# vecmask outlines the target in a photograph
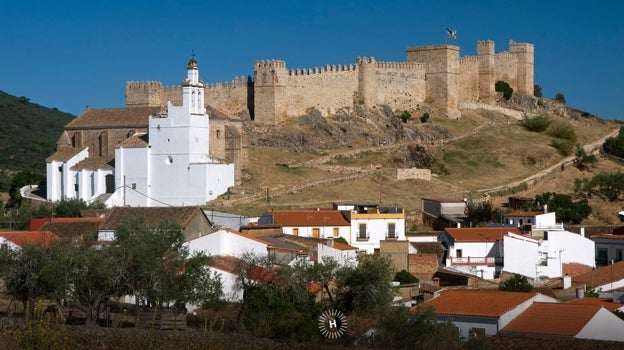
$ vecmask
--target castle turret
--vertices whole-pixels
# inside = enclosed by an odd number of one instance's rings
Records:
[[[256,61],[254,67],[254,119],[256,122],[273,124],[278,123],[286,119],[286,85],[288,74],[285,61],[272,60],[270,61]]]
[[[151,81],[135,82],[137,81],[130,81],[126,83],[126,107],[157,107],[163,104],[162,100],[162,96],[164,88],[161,82]]]
[[[446,113],[449,118],[455,119],[461,116],[459,109],[459,91],[458,87],[459,65],[459,46],[445,44],[443,45],[416,47],[407,48],[407,61],[411,62],[424,64],[426,75],[426,96],[430,99],[437,105],[445,109]]]
[[[516,87],[518,91],[526,94],[533,95],[534,91],[534,47],[532,44],[524,43],[517,43],[510,39],[509,44],[509,51],[517,56],[517,75]]]
[[[376,76],[375,76],[377,65],[375,59],[372,57],[369,58],[365,57],[363,58],[358,58],[357,62],[358,76],[358,92],[359,98],[357,102],[368,108],[373,107],[376,103],[377,87]]]
[[[485,41],[477,41],[477,54],[479,62],[479,96],[486,97],[495,95],[494,67],[495,65],[494,42],[490,40]]]

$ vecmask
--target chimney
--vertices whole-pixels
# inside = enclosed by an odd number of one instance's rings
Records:
[[[461,223],[458,222],[457,224],[457,228],[461,228]]]
[[[332,247],[333,247],[333,236],[328,236],[327,239],[327,246]]]
[[[585,237],[585,231],[584,227],[581,227],[580,229],[580,233],[581,237]]]
[[[548,207],[546,203],[543,207],[544,209],[544,214],[548,213]]]

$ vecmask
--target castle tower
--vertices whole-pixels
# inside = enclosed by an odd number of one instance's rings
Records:
[[[490,40],[485,41],[477,41],[477,54],[479,62],[479,96],[486,97],[495,95],[494,67],[495,65],[494,42]]]
[[[182,104],[185,108],[187,113],[191,115],[204,115],[206,111],[205,109],[204,96],[204,85],[199,76],[199,69],[197,64],[197,60],[193,57],[189,61],[187,65],[187,78],[182,82],[183,98],[183,102]]]
[[[256,61],[254,67],[254,120],[261,123],[276,124],[286,119],[286,85],[288,74],[285,61],[273,60],[269,61]]]
[[[126,83],[126,107],[157,107],[167,103],[163,103],[162,96],[164,88],[161,82],[151,81],[138,82],[134,81],[130,81]]]
[[[431,99],[434,103],[445,110],[448,117],[452,119],[460,118],[461,114],[459,110],[459,87],[458,83],[459,71],[459,46],[445,44],[443,45],[412,47],[407,49],[407,62],[421,63],[425,66],[426,92],[426,96]]]
[[[372,57],[369,58],[366,57],[362,58],[358,58],[357,62],[358,78],[358,92],[359,98],[357,102],[368,108],[373,107],[377,101],[377,87],[375,74],[376,72],[376,60]]]
[[[516,87],[518,91],[532,96],[534,92],[534,47],[532,44],[524,43],[517,43],[510,39],[509,44],[509,51],[517,56],[517,76]]]

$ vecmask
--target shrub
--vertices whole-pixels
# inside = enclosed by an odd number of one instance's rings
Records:
[[[420,120],[422,123],[426,123],[429,119],[430,117],[429,113],[425,112],[421,117]]]
[[[537,132],[541,132],[545,131],[549,127],[551,123],[551,119],[547,116],[541,115],[536,115],[536,116],[524,118],[523,123],[522,121],[522,126],[529,131]]]
[[[498,92],[502,92],[503,96],[506,100],[510,99],[513,93],[513,89],[509,86],[509,84],[503,81],[497,81],[495,84],[495,91]]]
[[[401,283],[399,284],[404,284],[415,283],[419,281],[419,279],[412,275],[412,274],[405,270],[401,270],[395,274],[393,281],[397,281]]]
[[[533,290],[533,287],[528,280],[526,276],[524,276],[517,274],[513,274],[515,275],[506,281],[499,284],[499,290],[503,291],[520,292],[529,292]]]
[[[570,124],[564,123],[557,123],[552,125],[548,128],[547,133],[548,135],[557,138],[567,140],[573,143],[575,143],[577,139],[576,133]]]
[[[558,93],[556,94],[554,99],[559,102],[563,104],[567,103],[566,102],[565,96],[561,93]]]
[[[411,118],[411,114],[407,111],[403,111],[400,117],[403,123],[405,123]]]
[[[562,156],[567,156],[571,155],[575,145],[568,140],[557,138],[553,138],[551,141],[550,145],[556,149]]]
[[[539,98],[543,97],[543,94],[541,86],[537,85],[534,85],[534,96]]]

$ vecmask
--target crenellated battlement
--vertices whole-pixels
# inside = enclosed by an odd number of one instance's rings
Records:
[[[373,57],[357,57],[354,64],[329,64],[312,68],[287,68],[286,61],[275,59],[254,61],[252,78],[238,75],[232,81],[205,83],[204,87],[206,103],[231,113],[248,112],[256,122],[276,123],[304,113],[311,108],[315,108],[325,114],[355,104],[372,107],[384,104],[400,110],[410,110],[426,101],[446,110],[449,117],[460,117],[459,105],[462,101],[475,102],[481,98],[495,95],[494,85],[497,80],[504,80],[518,92],[530,94],[533,90],[534,72],[534,48],[532,44],[509,41],[509,50],[495,54],[495,43],[491,40],[477,41],[477,56],[459,57],[459,46],[446,44],[407,48],[407,60],[403,62],[378,61]],[[181,100],[182,90],[180,86],[164,86],[158,81],[128,81],[126,85],[126,103],[127,107],[164,105],[168,100],[175,104]]]

